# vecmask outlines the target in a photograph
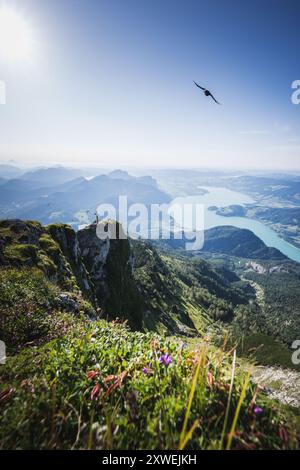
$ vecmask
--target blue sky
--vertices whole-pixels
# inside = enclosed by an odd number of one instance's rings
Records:
[[[32,31],[35,47],[29,60],[10,60],[0,56],[0,79],[6,82],[6,105],[0,105],[0,160],[14,159],[22,163],[112,166],[192,167],[300,169],[300,107],[291,103],[291,82],[300,78],[299,55],[300,30],[299,23],[300,5],[298,1],[264,0],[241,1],[235,0],[186,1],[152,0],[5,0],[4,4],[23,16]],[[210,89],[223,106],[218,106],[193,85],[193,79]]]

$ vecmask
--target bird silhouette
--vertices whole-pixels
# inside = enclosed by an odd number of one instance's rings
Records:
[[[210,96],[216,103],[220,105],[220,104],[215,98],[210,91],[201,86],[197,83],[194,80],[194,84],[204,92],[205,96]]]

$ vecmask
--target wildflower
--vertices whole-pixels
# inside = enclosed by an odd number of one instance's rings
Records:
[[[101,394],[103,390],[100,386],[98,382],[93,388],[91,393],[91,397],[90,395],[91,400],[96,399],[98,399]]]
[[[261,407],[257,406],[255,406],[254,411],[255,415],[259,415],[263,413],[263,409]]]
[[[148,367],[144,367],[142,370],[143,373],[146,374],[151,374],[153,373],[152,368],[152,363],[150,363]]]
[[[166,354],[162,355],[159,359],[160,363],[165,365],[166,367],[170,365],[173,361],[172,357],[170,355]]]
[[[213,387],[214,379],[213,374],[210,372],[207,373],[207,379],[208,385],[211,389]]]
[[[92,371],[88,371],[87,374],[86,373],[88,379],[91,380],[97,375],[97,372],[93,370]]]
[[[116,375],[111,374],[104,379],[104,383],[107,384],[108,382],[112,382],[111,383],[108,387],[105,393],[105,396],[109,396],[113,390],[120,387],[121,386],[124,379],[128,373],[127,371],[124,371],[120,373],[122,374]]]
[[[111,374],[107,376],[104,380],[105,383],[110,382],[113,380],[117,379],[117,376],[112,374]]]

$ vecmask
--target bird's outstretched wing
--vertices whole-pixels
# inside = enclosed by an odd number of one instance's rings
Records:
[[[196,86],[204,91],[205,91],[205,88],[201,87],[199,84],[194,81],[194,83]]]
[[[218,102],[212,94],[211,92],[210,95],[215,102],[220,105],[221,103]]]

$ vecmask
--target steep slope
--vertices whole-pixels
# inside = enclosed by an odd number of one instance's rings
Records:
[[[270,401],[264,392],[252,383],[238,359],[235,368],[232,350],[219,349],[210,343],[207,328],[215,327],[214,318],[228,319],[237,305],[247,309],[248,296],[237,286],[235,274],[217,272],[205,261],[160,253],[147,243],[136,241],[98,239],[95,224],[76,233],[68,226],[60,224],[43,227],[36,221],[0,221],[0,336],[7,344],[8,362],[0,368],[0,449],[173,449],[177,448],[198,449],[276,449],[299,448],[299,431],[291,410]],[[180,338],[167,338],[163,335],[133,331],[137,321],[149,329],[185,335],[184,341]],[[97,319],[97,306],[102,305],[111,322]],[[115,318],[127,319],[132,329],[120,324]],[[105,226],[122,230],[119,224],[107,222]],[[191,385],[197,383],[191,402]],[[235,373],[232,386],[229,379],[234,369]],[[92,299],[93,306],[83,296]]]
[[[231,319],[237,306],[242,304],[247,305],[254,294],[245,290],[241,290],[239,285],[240,279],[232,273],[219,273],[203,260],[184,257],[175,254],[161,253],[148,242],[132,241],[134,260],[134,277],[144,299],[145,321],[146,328],[160,330],[160,325],[175,333],[194,333],[190,329],[204,332],[207,327],[217,320],[227,321]]]
[[[0,221],[0,265],[4,266],[37,268],[43,271],[47,278],[58,285],[62,289],[72,292],[80,291],[96,308],[100,307],[105,315],[127,319],[132,327],[138,329],[142,327],[142,317],[140,309],[139,293],[133,281],[131,265],[130,248],[128,240],[100,240],[96,234],[96,226],[92,225],[77,234],[69,225],[55,224],[44,227],[37,222],[14,220]]]
[[[232,353],[212,348],[203,338],[192,349],[186,348],[179,339],[167,339],[157,335],[130,332],[121,325],[108,323],[104,321],[86,322],[80,320],[65,335],[38,348],[28,348],[8,361],[0,370],[0,394],[1,404],[0,425],[0,449],[90,449],[132,450],[184,449],[193,451],[197,449],[299,449],[299,432],[295,421],[287,411],[276,402],[271,402],[256,385],[248,381],[238,362],[233,384],[230,389],[230,379],[232,368]],[[197,385],[191,400],[191,385],[194,381]]]
[[[115,318],[126,319],[133,329],[148,329],[175,334],[195,335],[211,326],[215,320],[227,321],[231,319],[237,306],[242,304],[247,306],[250,296],[236,286],[236,278],[218,273],[202,260],[185,259],[160,253],[148,243],[124,239],[111,240],[98,238],[95,223],[77,232],[66,224],[54,224],[44,227],[37,222],[14,220],[0,221],[0,265],[10,267],[24,267],[40,269],[50,281],[56,284],[60,289],[70,292],[81,292],[84,298],[92,304],[95,310],[111,319]],[[113,222],[108,222],[120,230],[120,225]]]
[[[48,279],[58,284],[62,289],[73,290],[80,288],[85,293],[89,295],[92,289],[85,267],[81,259],[77,238],[75,233],[69,226],[63,225],[53,225],[46,228],[37,222],[32,221],[10,220],[0,222],[0,265],[4,266],[21,267],[36,267],[43,271]]]
[[[84,229],[77,232],[77,237],[81,252],[83,262],[87,270],[94,289],[94,293],[98,303],[104,310],[105,314],[113,318],[117,316],[128,320],[129,324],[135,329],[142,329],[142,317],[141,298],[132,274],[133,264],[129,242],[127,239],[108,239],[102,240],[97,236],[96,229],[96,225],[92,224]],[[116,227],[117,232],[122,229],[118,223]],[[108,222],[113,226],[116,222]]]

